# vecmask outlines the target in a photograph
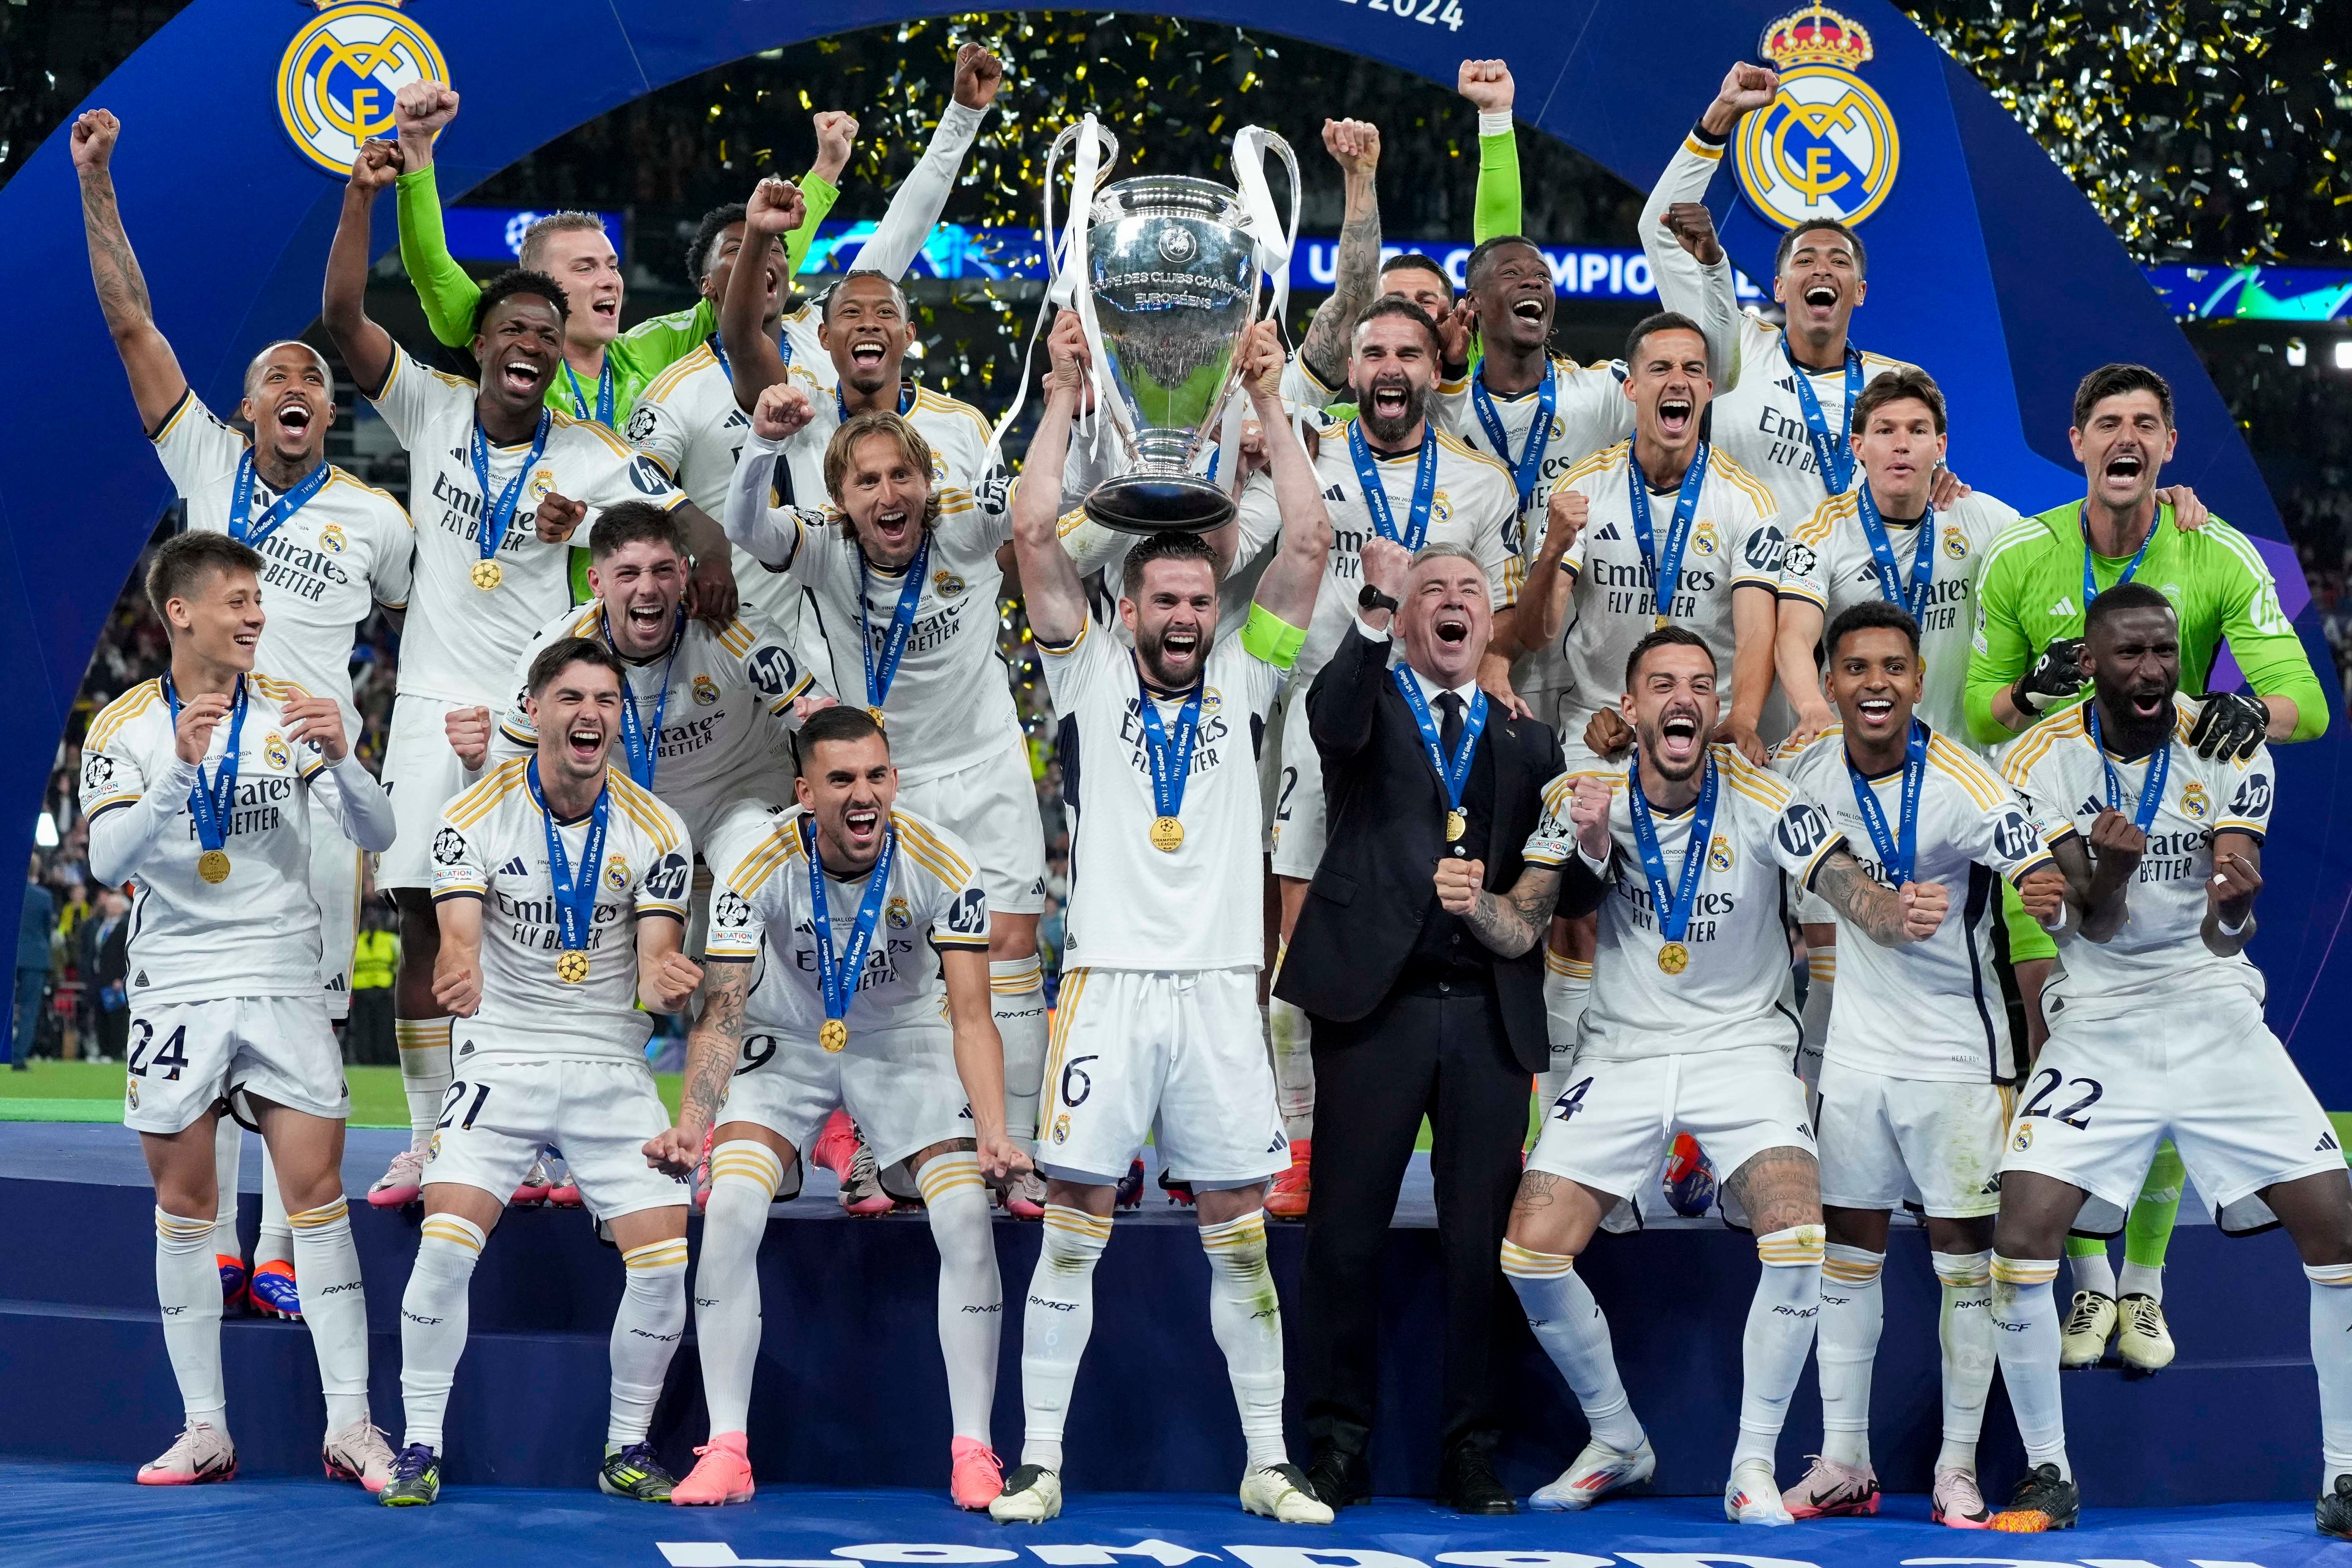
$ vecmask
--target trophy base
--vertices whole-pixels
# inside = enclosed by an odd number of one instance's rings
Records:
[[[1234,500],[1217,485],[1191,474],[1138,474],[1106,480],[1087,498],[1084,508],[1091,520],[1118,531],[1140,535],[1166,532],[1203,532],[1223,526],[1236,511]]]

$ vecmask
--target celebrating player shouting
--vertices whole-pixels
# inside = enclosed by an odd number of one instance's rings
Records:
[[[1289,1163],[1255,1004],[1263,936],[1255,736],[1303,641],[1332,546],[1317,472],[1286,424],[1276,388],[1284,357],[1274,322],[1253,326],[1236,351],[1267,444],[1282,521],[1281,548],[1260,578],[1246,626],[1230,642],[1217,638],[1219,548],[1189,534],[1149,535],[1126,556],[1118,615],[1134,639],[1132,654],[1088,619],[1085,589],[1056,533],[1057,487],[1038,484],[1015,492],[1015,542],[1031,618],[1061,724],[1061,758],[1075,815],[1074,885],[1039,1162],[1048,1177],[1043,1250],[1027,1295],[1022,1376],[1026,1431],[1022,1458],[990,1510],[1001,1521],[1042,1522],[1061,1511],[1064,1422],[1093,1319],[1092,1272],[1109,1238],[1117,1181],[1151,1132],[1173,1179],[1191,1182],[1211,1274],[1210,1317],[1239,1406],[1247,1455],[1239,1495],[1245,1510],[1287,1522],[1331,1522],[1283,1446],[1281,1312],[1267,1263],[1262,1205],[1266,1180]],[[1059,474],[1080,393],[1086,347],[1072,313],[1055,323],[1049,397],[1025,465],[1035,475]]]
[[[626,1280],[611,1336],[611,1408],[598,1487],[611,1495],[667,1501],[672,1484],[646,1441],[667,1369],[685,1324],[688,1191],[682,1178],[648,1168],[642,1147],[669,1124],[643,1054],[653,1012],[679,1011],[703,977],[682,952],[692,849],[677,815],[609,763],[628,695],[622,660],[601,642],[569,638],[544,648],[529,671],[529,714],[540,740],[532,755],[507,760],[450,803],[431,840],[435,909],[443,931],[435,963],[435,997],[455,1018],[463,1078],[451,1084],[425,1161],[423,1232],[402,1307],[404,1442],[383,1503],[430,1504],[439,1496],[445,1409],[467,1336],[469,1282],[482,1247],[515,1186],[546,1144],[561,1146],[585,1203],[619,1248]]]
[[[754,1490],[744,1431],[762,1323],[756,1259],[778,1183],[836,1106],[845,1106],[884,1162],[912,1166],[940,1258],[937,1316],[952,1416],[950,1491],[960,1508],[986,1508],[1003,1486],[990,1432],[1002,1320],[1002,1296],[982,1174],[1002,1180],[1031,1164],[1003,1131],[1003,1063],[986,983],[989,913],[976,867],[952,834],[896,805],[897,778],[884,731],[859,707],[833,707],[811,717],[801,736],[798,809],[783,814],[725,873],[714,900],[710,989],[690,1043],[678,1124],[646,1148],[664,1169],[692,1170],[717,1122],[696,1300],[711,1436],[695,1469],[671,1494],[677,1504],[746,1501]]]
[[[215,1212],[215,1120],[223,1108],[263,1134],[285,1194],[295,1258],[311,1298],[307,1317],[327,1399],[327,1471],[381,1489],[393,1473],[390,1451],[369,1418],[365,1300],[339,1173],[349,1094],[319,982],[320,912],[310,892],[313,796],[324,801],[338,831],[367,851],[391,844],[394,815],[378,784],[350,754],[337,702],[254,669],[263,626],[259,553],[225,534],[207,531],[181,534],[154,552],[145,588],[171,641],[171,669],[110,703],[89,725],[80,782],[91,875],[104,885],[137,880],[137,914],[129,947],[131,1021],[123,1122],[138,1131],[156,1189],[156,1276],[166,1347],[184,1404],[187,1429],[137,1477],[143,1485],[182,1485],[235,1479],[237,1459],[226,1427],[219,1341],[222,1294],[211,1251]]]

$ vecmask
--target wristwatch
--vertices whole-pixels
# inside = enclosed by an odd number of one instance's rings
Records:
[[[1368,582],[1360,591],[1358,597],[1360,610],[1368,613],[1377,610],[1384,610],[1392,614],[1400,607],[1400,602]]]

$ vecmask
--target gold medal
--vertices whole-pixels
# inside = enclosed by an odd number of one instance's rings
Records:
[[[478,589],[487,592],[496,589],[501,584],[503,574],[501,565],[496,561],[485,560],[478,563],[471,570],[471,580]]]
[[[1184,838],[1184,829],[1180,820],[1173,816],[1159,816],[1154,818],[1149,829],[1150,840],[1155,848],[1164,853],[1173,853],[1181,847]]]
[[[845,1048],[849,1038],[849,1031],[845,1023],[841,1018],[827,1018],[820,1027],[818,1038],[821,1046],[826,1052],[837,1054]]]
[[[576,950],[566,950],[559,955],[555,966],[558,978],[566,984],[576,984],[583,983],[588,976],[590,965],[586,952]]]
[[[231,861],[226,853],[220,849],[210,849],[202,853],[197,863],[198,875],[205,883],[216,885],[225,881],[231,874]]]
[[[1672,617],[1666,615],[1661,614],[1654,616],[1654,629],[1662,629],[1672,624]]]
[[[1446,821],[1444,834],[1447,843],[1453,843],[1461,840],[1466,832],[1466,812],[1459,807],[1449,811]]]
[[[1659,969],[1668,975],[1678,975],[1687,968],[1690,961],[1690,952],[1685,945],[1678,942],[1667,942],[1660,949],[1657,959]]]
[[[886,721],[884,710],[879,705],[866,707],[866,710],[877,727],[885,727]]]

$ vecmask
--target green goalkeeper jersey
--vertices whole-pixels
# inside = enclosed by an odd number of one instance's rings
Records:
[[[2180,621],[2180,682],[2184,693],[2201,695],[2221,645],[2226,641],[2254,694],[2292,698],[2299,710],[2294,741],[2316,738],[2328,723],[2326,699],[2299,638],[2284,612],[2273,574],[2250,539],[2215,517],[2195,533],[2176,529],[2171,506],[2162,504],[2133,580],[2156,587],[2172,602]],[[2052,640],[2083,636],[2084,624],[2084,564],[2087,554],[2094,593],[2116,585],[2131,562],[2089,552],[2080,520],[2080,501],[2021,519],[1998,537],[1985,556],[1976,595],[1976,626],[1963,698],[1970,738],[1986,744],[2007,740],[2011,734],[1992,714],[1993,699],[2020,678]]]

